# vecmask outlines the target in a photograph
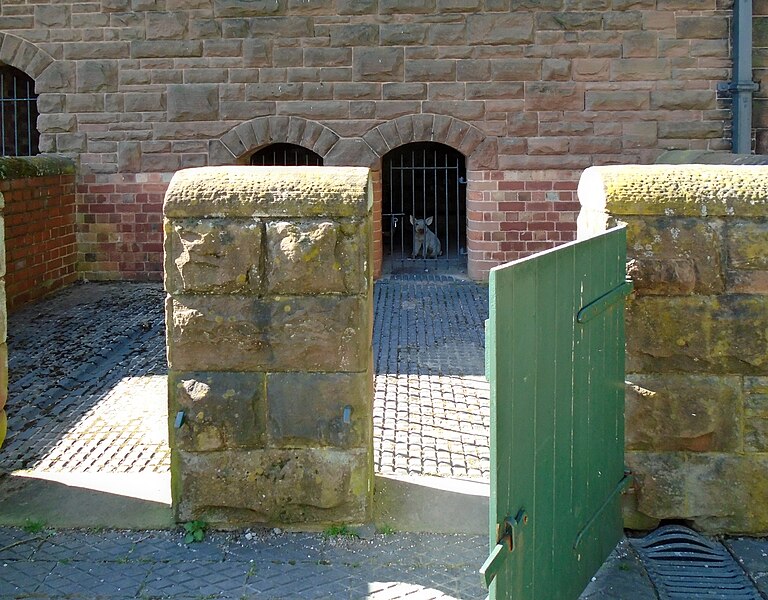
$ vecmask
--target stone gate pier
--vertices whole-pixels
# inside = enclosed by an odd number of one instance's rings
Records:
[[[372,286],[370,254],[372,197],[367,168],[301,167],[216,167],[182,170],[173,177],[164,200],[166,316],[169,371],[169,416],[171,433],[173,498],[177,521],[201,519],[217,525],[274,524],[316,525],[367,520],[373,485],[372,440]]]

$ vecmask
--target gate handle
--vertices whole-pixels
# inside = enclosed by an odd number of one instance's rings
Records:
[[[514,518],[507,517],[504,521],[502,534],[493,550],[480,569],[480,572],[485,586],[487,589],[502,567],[507,558],[515,549],[515,531],[519,525],[526,525],[528,521],[528,516],[524,509],[520,509]]]

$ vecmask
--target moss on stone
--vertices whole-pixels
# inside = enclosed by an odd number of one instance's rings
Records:
[[[768,204],[768,166],[679,165],[620,166],[592,167],[584,172],[579,184],[579,197],[583,207],[591,211],[606,212],[614,216],[637,215],[694,216],[702,217],[721,216],[763,216]]]
[[[0,180],[7,180],[34,177],[38,177],[54,175],[75,174],[75,163],[71,160],[61,156],[55,155],[38,155],[31,157],[0,157]]]

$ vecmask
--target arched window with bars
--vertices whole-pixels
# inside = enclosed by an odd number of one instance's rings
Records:
[[[254,153],[251,157],[250,164],[254,166],[323,166],[323,160],[321,156],[310,150],[298,145],[285,143],[277,143],[269,145]]]
[[[5,65],[0,65],[0,156],[31,156],[39,153],[39,133],[37,129],[37,95],[34,91],[34,80],[16,68]]]

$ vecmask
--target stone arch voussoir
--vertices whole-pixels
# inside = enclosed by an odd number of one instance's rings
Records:
[[[286,143],[295,144],[308,149],[325,158],[341,138],[329,128],[317,122],[294,116],[266,116],[256,118],[237,125],[215,142],[217,146],[211,157],[212,164],[229,164],[233,161],[239,161],[265,146],[276,143]]]
[[[467,158],[471,157],[473,153],[486,139],[485,134],[478,128],[466,122],[447,115],[429,114],[417,114],[402,116],[377,126],[365,134],[363,138],[375,153],[381,157],[394,148],[413,142],[435,142],[444,144],[458,150]]]
[[[32,43],[10,33],[0,33],[0,62],[18,69],[37,81],[38,78],[48,67],[56,62],[52,56]]]

